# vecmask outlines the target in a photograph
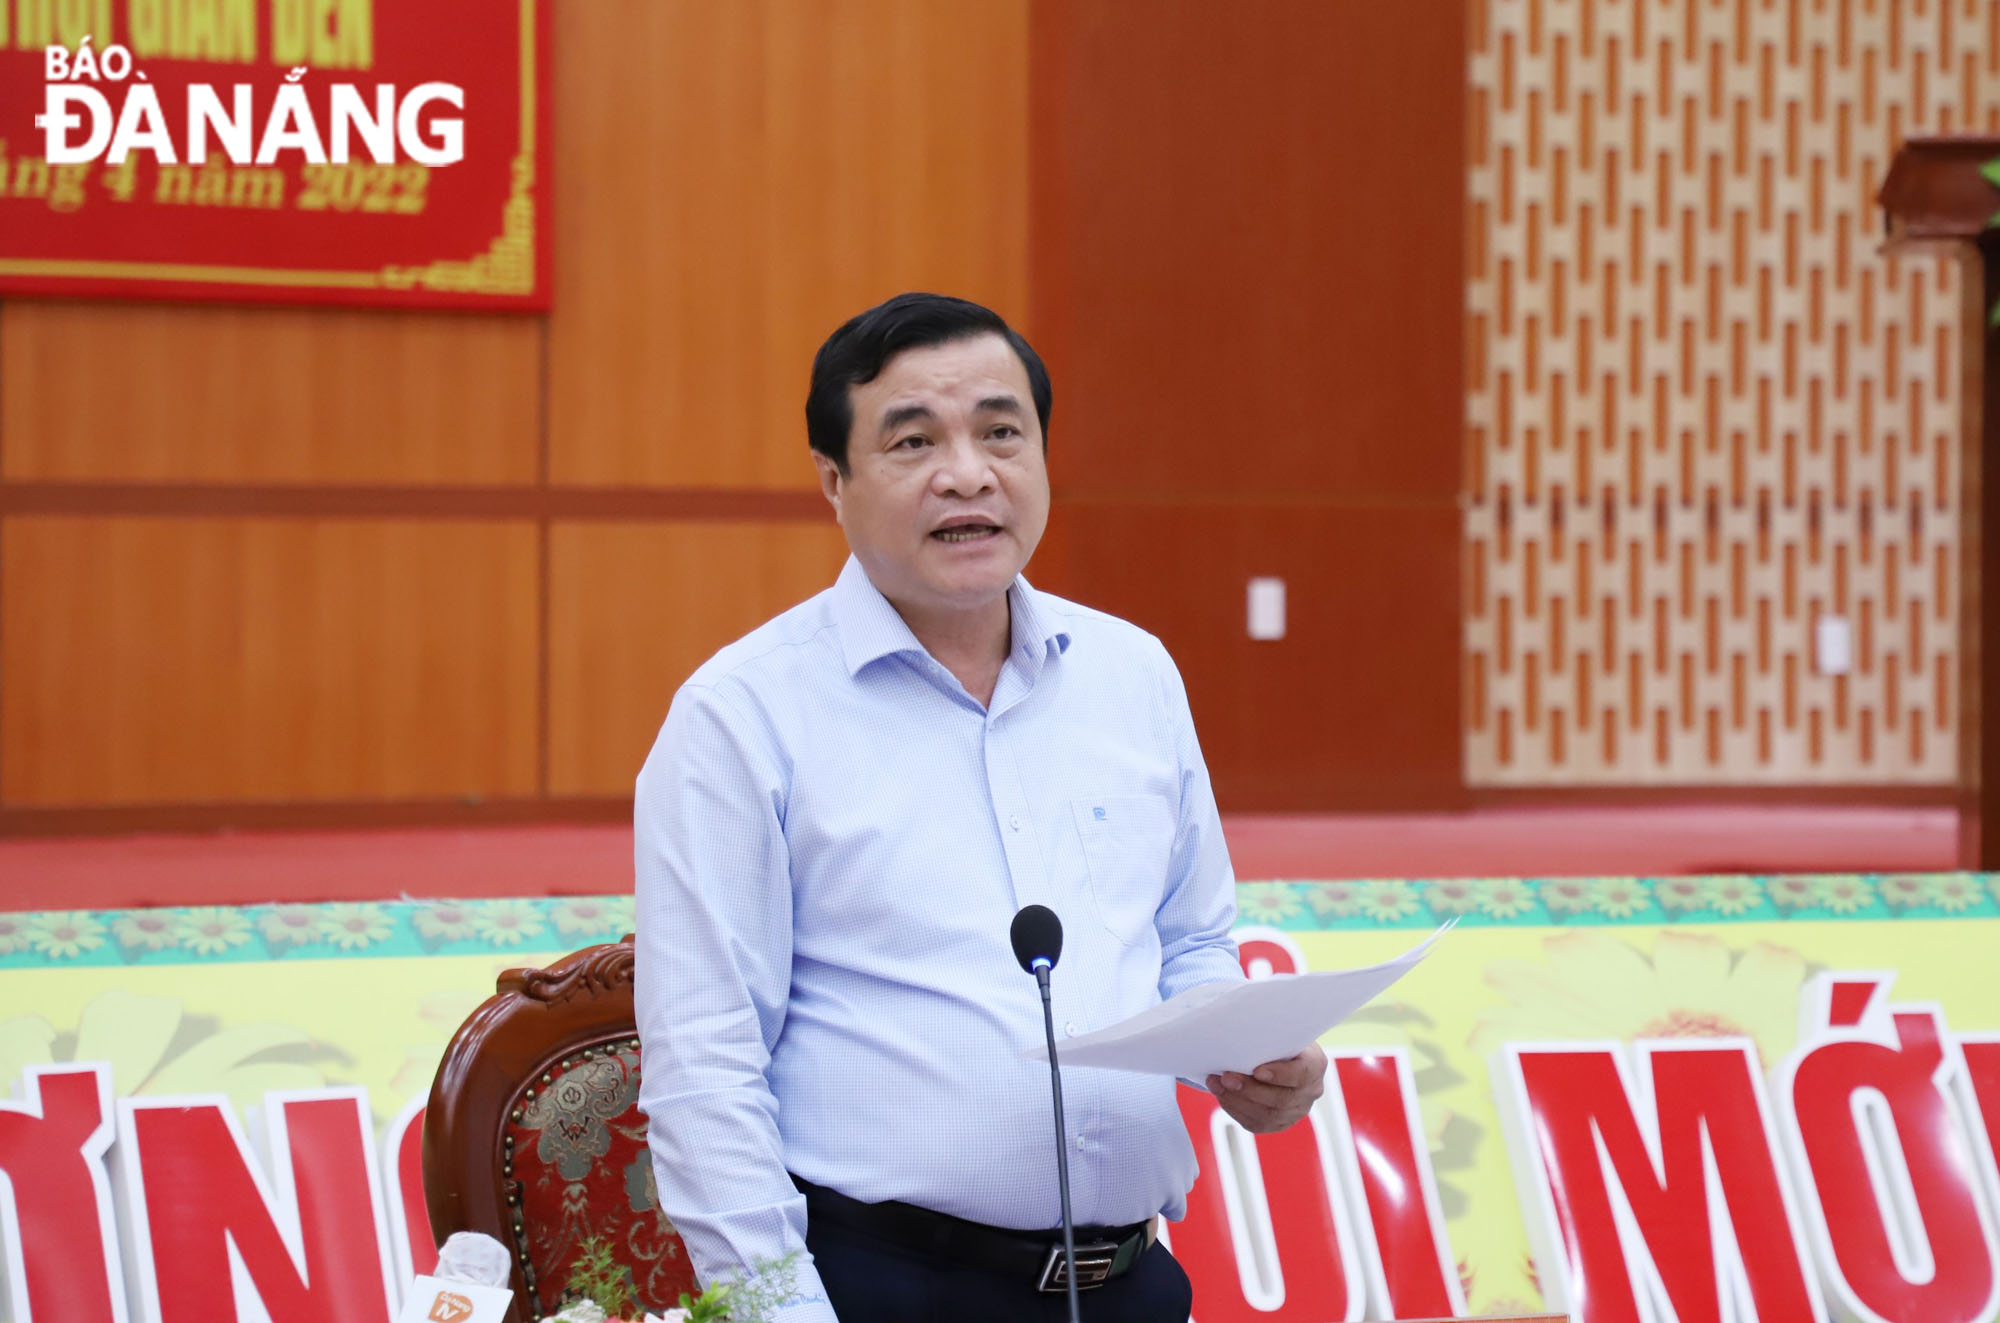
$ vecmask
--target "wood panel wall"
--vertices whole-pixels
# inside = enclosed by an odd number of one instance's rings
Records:
[[[1475,260],[1465,291],[1472,360],[1468,404],[1467,770],[1472,784],[1492,787],[1679,786],[1950,787],[1959,774],[1962,510],[1978,479],[1960,461],[1978,443],[1966,396],[1978,388],[1979,289],[1953,263],[1887,255],[1877,190],[1904,135],[2000,130],[2000,7],[1974,0],[1907,5],[1648,8],[1603,0],[1547,8],[1480,0],[1468,57],[1475,129],[1468,179]],[[1815,642],[1824,623],[1850,635],[1851,670],[1825,674]]]
[[[851,312],[907,287],[947,288],[1010,310],[1027,304],[1028,0],[939,6],[926,0],[556,0],[555,313],[545,318],[78,302],[10,302],[0,308],[0,829],[13,831],[617,814],[676,685],[708,652],[832,580],[845,550],[812,478],[801,418],[807,368],[819,339]]]
[[[1051,460],[1058,488],[1056,546],[1042,577],[1159,633],[1180,662],[1224,809],[1435,807],[1460,802],[1458,635],[1464,92],[1462,6],[1437,0],[1418,23],[1404,6],[1269,0],[1253,5],[1137,5],[1118,0],[1079,0],[1035,9],[1033,320],[1059,385]],[[1286,579],[1289,622],[1283,641],[1248,638],[1245,594],[1252,575]]]
[[[840,319],[902,288],[939,288],[993,304],[1035,338],[1056,373],[1055,520],[1036,580],[1153,628],[1179,655],[1226,808],[1454,803],[1458,795],[1458,529],[1464,42],[1458,19],[1411,25],[1388,7],[1296,0],[1159,7],[1114,0],[555,0],[555,311],[545,318],[58,302],[0,305],[0,831],[617,815],[674,687],[713,648],[831,581],[844,547],[813,486],[800,417],[811,351]],[[1292,634],[1275,645],[1243,638],[1244,580],[1279,573],[1291,583]]]

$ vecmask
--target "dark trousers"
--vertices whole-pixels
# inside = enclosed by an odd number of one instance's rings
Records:
[[[814,1220],[808,1223],[807,1243],[833,1308],[843,1323],[1060,1323],[1067,1318],[1066,1293],[1041,1293],[1033,1280],[1014,1280],[952,1262],[922,1258],[864,1233]],[[1125,1274],[1079,1296],[1080,1316],[1089,1323],[1187,1323],[1192,1305],[1189,1279],[1164,1245],[1155,1245]]]

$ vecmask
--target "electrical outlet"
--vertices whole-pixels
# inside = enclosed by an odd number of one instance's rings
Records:
[[[1249,580],[1247,609],[1249,637],[1254,640],[1278,640],[1284,638],[1286,631],[1286,586],[1283,578],[1269,577],[1256,577]]]
[[[1815,626],[1815,664],[1819,673],[1825,675],[1845,675],[1853,668],[1853,643],[1850,623],[1846,617],[1838,615],[1822,615],[1817,618]]]

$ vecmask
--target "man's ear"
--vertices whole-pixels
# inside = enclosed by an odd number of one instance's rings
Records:
[[[821,491],[832,507],[838,521],[842,514],[841,494],[844,477],[835,461],[822,452],[814,451],[812,456],[818,473]]]

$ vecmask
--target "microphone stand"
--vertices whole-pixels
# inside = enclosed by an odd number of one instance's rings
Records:
[[[1074,1253],[1074,1237],[1067,1158],[1067,1139],[1051,1000],[1050,981],[1051,960],[1038,956],[1032,963],[1042,1002],[1052,1084],[1064,1253],[1064,1274],[1067,1290],[1068,1310],[1071,1323],[1080,1323],[1080,1317]]]

